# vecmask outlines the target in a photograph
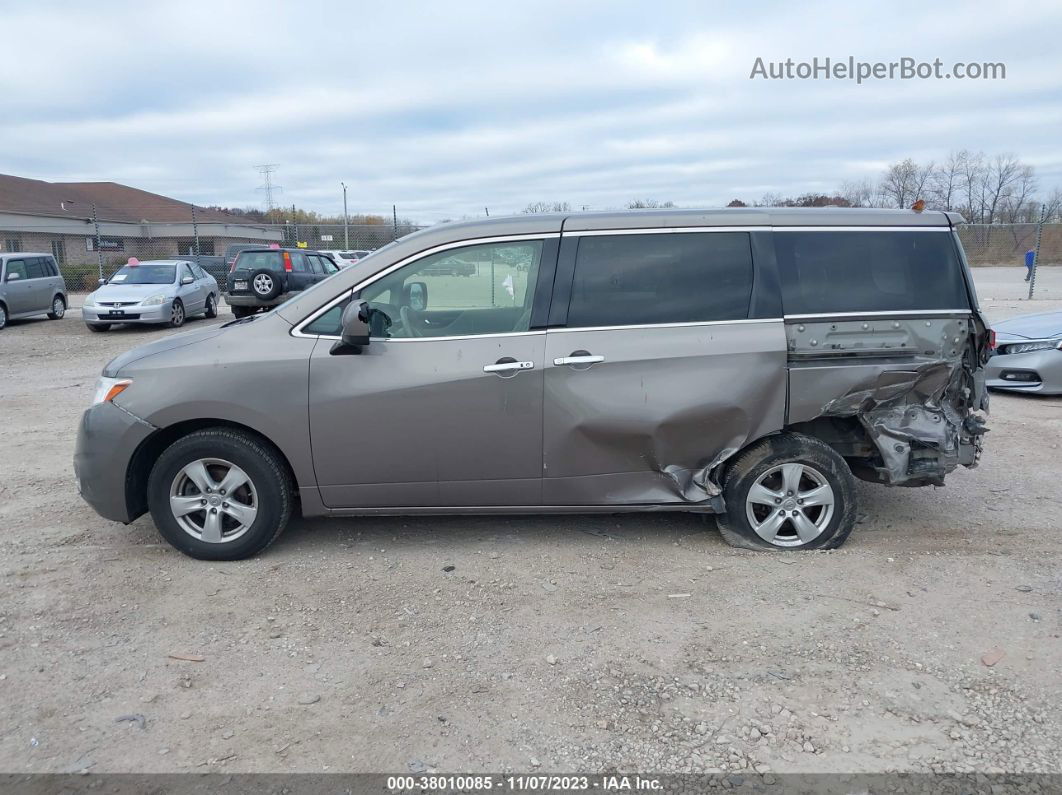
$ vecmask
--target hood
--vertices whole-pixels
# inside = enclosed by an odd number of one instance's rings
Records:
[[[175,334],[166,337],[134,348],[112,359],[104,368],[103,375],[107,377],[117,377],[122,369],[135,362],[150,356],[202,342],[222,334],[225,330],[219,326],[213,326],[206,329],[189,331]]]
[[[1051,312],[1012,318],[992,325],[992,329],[997,333],[997,338],[1003,337],[1025,339],[1050,339],[1055,337],[1062,336],[1062,312]]]
[[[134,301],[138,302],[151,295],[158,293],[173,294],[175,287],[171,282],[166,284],[107,284],[100,287],[89,296],[93,301],[105,303]]]

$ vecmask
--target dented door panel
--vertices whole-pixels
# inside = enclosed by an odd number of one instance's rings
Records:
[[[659,326],[549,331],[546,340],[543,503],[549,505],[700,504],[707,510],[720,510],[719,487],[712,477],[717,466],[755,439],[782,428],[785,414],[786,370],[786,339],[781,319]],[[575,355],[602,356],[602,362],[558,366],[554,361]]]

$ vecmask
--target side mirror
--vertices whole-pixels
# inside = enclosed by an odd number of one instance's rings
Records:
[[[185,285],[192,284],[194,281],[193,277],[189,276],[185,276],[181,278],[181,285]]]
[[[20,280],[22,277],[20,273],[12,272],[7,275],[6,281],[10,282]]]
[[[341,338],[332,347],[330,351],[331,355],[339,355],[360,354],[363,346],[369,345],[370,339],[370,318],[372,311],[365,301],[351,301],[342,312],[341,319]]]
[[[428,305],[428,288],[425,282],[420,281],[407,283],[403,289],[403,294],[404,304],[414,311],[421,312],[426,310]]]
[[[102,286],[106,284],[108,280],[101,278],[97,281],[98,286]]]

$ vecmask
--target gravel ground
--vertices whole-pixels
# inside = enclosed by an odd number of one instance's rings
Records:
[[[74,310],[64,321],[17,322],[0,334],[3,445],[0,468],[0,771],[392,771],[703,771],[846,772],[909,771],[1060,772],[1062,620],[1062,499],[1059,495],[1062,398],[995,396],[983,465],[954,473],[945,489],[889,489],[859,484],[860,522],[845,548],[831,553],[765,555],[725,547],[710,522],[682,515],[496,518],[387,518],[299,521],[260,559],[221,565],[192,561],[163,544],[146,517],[127,527],[101,520],[76,496],[70,461],[76,424],[102,364],[117,352],[168,332],[128,329],[90,335]],[[1037,287],[1048,300],[1022,301],[1021,268],[985,268],[976,274],[990,319],[1062,307],[1062,269],[1044,269]]]

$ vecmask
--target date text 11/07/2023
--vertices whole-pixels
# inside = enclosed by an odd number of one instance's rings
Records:
[[[497,790],[508,791],[574,792],[579,791],[636,791],[655,792],[664,789],[661,780],[652,777],[617,775],[557,775],[539,774],[517,775],[436,775],[425,775],[387,776],[386,786],[388,790],[396,793],[410,791],[425,792],[458,790],[468,792]]]

